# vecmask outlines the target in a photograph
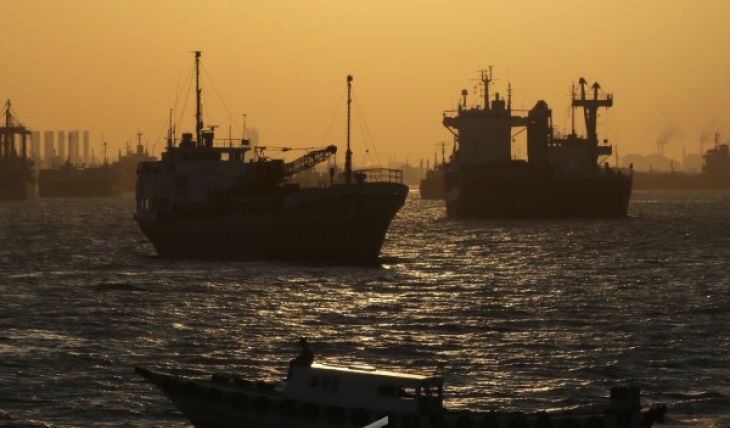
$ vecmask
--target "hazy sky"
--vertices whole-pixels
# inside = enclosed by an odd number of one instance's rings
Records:
[[[452,140],[441,124],[442,111],[455,108],[462,87],[473,92],[477,70],[493,64],[496,81],[493,90],[505,94],[508,81],[512,83],[514,108],[529,108],[539,99],[545,99],[553,110],[555,126],[568,127],[570,84],[583,76],[615,95],[615,107],[599,116],[599,136],[619,146],[620,153],[656,151],[655,139],[666,133],[673,135],[664,152],[678,158],[684,145],[689,153],[698,151],[700,134],[719,130],[730,137],[730,0],[554,1],[308,0],[165,1],[143,0],[0,0],[2,53],[0,69],[0,98],[10,98],[23,123],[36,130],[89,129],[98,151],[102,132],[113,151],[133,140],[138,129],[157,153],[163,148],[169,109],[177,103],[178,130],[193,129],[194,95],[190,92],[184,113],[185,82],[192,70],[192,50],[203,50],[205,122],[221,126],[217,136],[226,136],[230,124],[238,136],[244,112],[249,125],[258,129],[262,144],[276,146],[318,146],[343,143],[345,123],[344,92],[346,74],[354,74],[355,101],[373,141],[369,161],[431,158],[438,142]],[[366,140],[362,121],[355,121],[353,143],[361,161]]]

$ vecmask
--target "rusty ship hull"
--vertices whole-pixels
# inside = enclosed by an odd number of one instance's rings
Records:
[[[336,185],[325,188],[299,189],[289,192],[283,188],[278,192],[256,196],[243,196],[229,195],[201,204],[180,206],[170,209],[164,206],[138,209],[136,219],[141,229],[153,244],[160,256],[226,259],[275,259],[369,264],[377,262],[389,224],[404,203],[408,190],[407,186],[397,183],[361,183],[349,185]]]
[[[453,173],[447,174],[447,213],[449,217],[466,218],[515,219],[550,218],[619,218],[627,215],[632,186],[632,176],[611,170],[573,176],[559,174],[547,168],[535,167],[523,162],[507,162],[509,163],[476,166]]]

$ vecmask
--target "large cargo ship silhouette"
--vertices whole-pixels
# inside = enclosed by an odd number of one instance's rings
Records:
[[[10,99],[5,103],[4,124],[0,125],[0,200],[25,200],[36,196],[37,190],[34,163],[28,155],[30,131],[16,119],[12,113]]]
[[[377,261],[390,222],[404,203],[408,189],[402,182],[402,171],[386,169],[353,171],[349,132],[352,76],[348,76],[348,128],[344,175],[340,183],[332,170],[330,183],[325,187],[303,188],[289,180],[294,174],[311,168],[330,157],[337,150],[334,146],[312,151],[289,163],[279,159],[258,158],[249,160],[244,157],[250,149],[247,141],[242,141],[240,147],[215,147],[213,127],[204,128],[199,82],[200,52],[195,52],[196,86],[196,134],[183,133],[181,142],[175,147],[171,130],[166,150],[160,161],[140,163],[136,191],[136,221],[161,256],[181,257],[289,259],[344,263],[373,263]]]
[[[580,78],[580,97],[573,90],[572,109],[583,108],[586,136],[577,136],[574,125],[570,135],[559,137],[553,132],[552,113],[545,101],[538,101],[525,118],[512,114],[511,93],[506,100],[496,94],[492,101],[489,96],[489,86],[492,80],[491,69],[480,72],[484,91],[483,106],[467,107],[467,90],[462,91],[462,99],[457,111],[444,113],[443,124],[456,136],[458,147],[445,177],[447,213],[449,217],[501,218],[510,219],[539,218],[604,217],[626,217],[632,184],[632,175],[605,166],[599,168],[598,157],[612,155],[611,145],[599,144],[596,128],[598,108],[610,108],[614,104],[612,95],[599,97],[600,86],[596,83],[592,86],[593,98],[586,98],[586,80]],[[527,161],[512,159],[511,147],[512,137],[511,130],[516,127],[525,127],[527,132]]]

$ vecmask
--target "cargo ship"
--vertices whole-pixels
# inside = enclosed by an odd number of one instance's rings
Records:
[[[592,84],[593,98],[586,97],[586,80],[580,79],[580,96],[572,95],[573,125],[576,108],[583,108],[586,136],[577,135],[574,124],[571,134],[563,137],[557,136],[552,127],[552,112],[545,101],[539,100],[526,116],[513,115],[511,104],[511,87],[506,100],[496,93],[494,99],[490,99],[491,69],[481,71],[481,81],[484,91],[483,106],[467,107],[467,90],[461,91],[462,98],[457,110],[444,113],[443,124],[455,136],[458,146],[445,178],[447,217],[460,217],[518,219],[541,218],[614,218],[626,216],[632,187],[632,174],[628,172],[598,165],[599,156],[611,156],[612,150],[605,139],[600,145],[596,130],[598,108],[610,108],[613,104],[613,95],[599,96],[600,85]],[[511,130],[516,127],[527,128],[527,161],[512,159],[511,147],[512,137]]]
[[[434,157],[434,161],[433,168],[426,168],[426,176],[420,181],[419,188],[421,199],[432,200],[443,200],[445,197],[445,173],[449,167],[445,155],[445,144],[442,143],[441,148],[442,159],[439,164],[436,154]]]
[[[402,182],[402,171],[389,169],[353,170],[350,146],[351,75],[347,77],[347,144],[344,173],[340,180],[331,169],[330,183],[322,187],[303,188],[290,180],[296,173],[310,169],[326,160],[338,150],[333,146],[313,150],[291,162],[261,156],[246,160],[251,144],[243,139],[239,147],[214,145],[214,129],[203,125],[199,72],[200,52],[195,52],[196,106],[195,134],[185,132],[177,146],[171,124],[166,150],[159,161],[141,163],[138,169],[136,189],[136,221],[160,255],[166,257],[287,259],[339,263],[376,263],[390,222],[404,203],[409,189]]]
[[[426,170],[426,176],[420,181],[419,188],[421,199],[430,200],[443,200],[445,197],[445,172],[447,169],[447,165],[442,164]]]
[[[137,143],[135,151],[130,150],[128,145],[125,155],[120,152],[118,161],[111,164],[112,169],[114,170],[117,182],[117,186],[121,192],[134,192],[137,178],[137,168],[141,162],[154,162],[156,158],[150,155],[142,143],[142,132],[137,132]]]
[[[638,190],[730,190],[730,152],[728,144],[721,144],[720,133],[716,131],[714,141],[714,148],[708,150],[702,155],[703,163],[701,173],[674,171],[663,172],[655,171],[635,171],[634,176],[634,187]]]
[[[4,126],[0,126],[0,200],[23,200],[35,197],[37,192],[35,167],[33,161],[28,157],[29,139],[31,131],[18,121],[12,113],[10,100],[6,100],[4,116]]]
[[[235,428],[241,427],[291,428],[336,427],[471,428],[476,427],[499,428],[525,427],[546,428],[554,427],[621,428],[647,428],[664,421],[667,405],[657,404],[647,407],[642,406],[639,387],[635,385],[623,385],[610,388],[610,399],[586,409],[563,411],[517,412],[508,410],[475,411],[451,409],[443,402],[446,397],[442,370],[439,366],[432,374],[415,374],[378,369],[370,365],[344,366],[317,363],[305,364],[292,362],[286,381],[262,381],[229,374],[214,374],[206,378],[190,378],[156,371],[141,367],[135,367],[135,372],[159,388],[195,427]]]
[[[95,167],[77,167],[67,161],[61,168],[47,169],[40,169],[38,179],[38,186],[39,196],[43,198],[60,197],[108,197],[117,196],[121,194],[116,171],[108,163]]]

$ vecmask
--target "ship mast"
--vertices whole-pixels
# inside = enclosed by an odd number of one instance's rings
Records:
[[[201,93],[202,91],[200,87],[200,74],[199,70],[200,62],[201,51],[195,51],[195,64],[196,86],[196,140],[197,144],[201,144],[202,140],[202,128],[203,130],[202,112]]]
[[[484,86],[484,109],[485,111],[489,110],[489,86],[492,80],[492,70],[493,66],[489,65],[488,69],[484,69],[480,70],[481,76],[481,81]]]
[[[347,105],[347,146],[345,158],[345,166],[346,184],[349,185],[351,184],[352,172],[352,154],[350,144],[351,113],[351,89],[353,77],[348,74],[347,79],[348,94]]]
[[[587,99],[585,87],[588,83],[582,76],[579,80],[580,90],[580,99],[573,98],[572,103],[572,107],[582,107],[584,110],[584,116],[587,138],[595,146],[598,142],[596,130],[597,116],[598,109],[601,107],[608,108],[613,105],[613,95],[607,94],[605,98],[598,98],[598,91],[601,85],[594,83],[591,87],[593,90],[593,99]]]
[[[174,146],[174,142],[175,134],[174,136],[173,114],[173,109],[169,109],[169,123],[167,141],[167,146],[168,150],[172,148]]]

